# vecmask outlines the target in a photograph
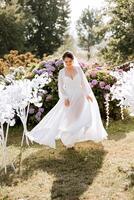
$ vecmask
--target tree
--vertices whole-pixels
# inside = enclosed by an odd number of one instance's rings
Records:
[[[97,11],[96,11],[92,9],[92,11],[89,7],[83,10],[81,15],[77,22],[76,28],[77,30],[79,42],[79,45],[88,51],[88,60],[90,56],[90,47],[95,44],[99,43],[102,39],[103,37],[103,33],[102,35],[98,35],[98,27],[101,26],[102,21],[101,20],[101,15],[98,15]]]
[[[121,63],[130,59],[134,58],[134,10],[134,1],[132,0],[108,0],[109,4],[109,7],[107,13],[106,13],[109,18],[110,16],[110,20],[108,28],[106,33],[109,33],[110,37],[108,37],[107,44],[107,46],[102,50],[102,54],[106,60],[112,63],[117,64]]]
[[[31,49],[32,47],[34,53],[35,53],[41,57],[44,53],[51,54],[62,44],[63,44],[64,39],[64,35],[68,27],[68,20],[70,11],[69,6],[69,0],[57,0],[59,1],[51,0],[37,0],[39,1],[31,0],[18,0],[21,5],[23,9],[27,19],[26,32],[25,30],[26,38],[26,43],[27,47],[31,46]]]
[[[15,5],[9,5],[11,6],[6,5],[4,8],[3,5],[0,9],[0,47],[1,45],[0,52],[0,56],[3,56],[4,54],[9,52],[10,50],[15,49],[20,50],[20,51],[24,49],[24,22],[21,16],[21,13],[17,13],[19,8]]]

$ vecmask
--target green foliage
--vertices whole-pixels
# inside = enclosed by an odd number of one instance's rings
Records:
[[[102,40],[103,36],[103,33],[102,35],[98,35],[98,29],[102,22],[101,19],[101,15],[98,14],[96,10],[90,9],[89,7],[85,9],[84,9],[78,21],[77,22],[77,27],[76,25],[79,41],[79,45],[84,48],[84,49],[88,51],[88,59],[90,55],[90,47],[95,44],[97,44]]]
[[[21,12],[19,15],[18,12],[19,7],[15,5],[10,5],[12,6],[8,6],[0,8],[0,48],[0,56],[2,56],[6,53],[13,49],[25,50],[24,49],[24,21],[21,16]]]
[[[27,49],[30,45],[31,47],[32,52],[33,52],[37,54],[41,57],[42,57],[44,53],[51,54],[63,43],[64,39],[64,35],[67,29],[68,25],[68,20],[70,11],[69,6],[69,1],[67,0],[61,0],[57,1],[53,0],[40,0],[36,1],[32,0],[19,0],[20,3],[27,19],[26,30],[26,43]]]
[[[116,63],[117,64],[121,63],[125,61],[132,60],[130,59],[134,58],[134,47],[133,49],[134,43],[134,1],[132,0],[126,1],[128,0],[108,0],[109,4],[109,7],[107,13],[106,13],[110,18],[109,26],[108,27],[107,32],[109,32],[110,36],[107,47],[102,50],[102,55],[103,53],[104,58],[112,63]]]
[[[7,53],[11,50],[18,50],[21,52],[31,51],[40,57],[42,57],[44,53],[51,54],[59,48],[63,44],[66,32],[68,28],[68,22],[70,12],[69,5],[69,0],[57,0],[59,1],[51,0],[40,0],[36,1],[32,0],[9,0],[5,1],[3,0],[3,3],[0,3],[0,47],[1,45],[0,54],[1,56]]]
[[[79,51],[77,46],[75,38],[71,35],[70,35],[67,33],[64,38],[64,44],[60,46],[57,50],[57,51],[54,52],[53,56],[57,57],[55,58],[60,58],[64,51],[65,52],[67,49],[73,52],[75,52],[75,56],[78,50]]]

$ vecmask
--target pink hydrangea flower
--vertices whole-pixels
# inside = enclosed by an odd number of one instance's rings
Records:
[[[105,86],[105,82],[104,81],[100,81],[99,83],[99,87],[102,89],[104,89]]]
[[[92,78],[95,78],[97,74],[97,72],[96,71],[92,71],[91,74],[90,74]]]

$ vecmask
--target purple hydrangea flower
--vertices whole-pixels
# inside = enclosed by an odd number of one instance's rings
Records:
[[[42,74],[46,73],[47,71],[45,68],[42,72]]]
[[[103,67],[99,66],[95,68],[98,70],[102,70],[102,68]]]
[[[49,70],[47,71],[48,73],[48,75],[53,75],[53,72]]]
[[[51,67],[51,65],[47,63],[45,65],[46,69],[47,68]]]
[[[94,86],[98,84],[98,82],[95,78],[94,80],[92,80],[91,84]]]
[[[45,72],[47,71],[44,69],[40,69],[39,71],[40,75]]]
[[[63,61],[61,60],[59,60],[55,62],[56,67],[61,66],[59,65],[63,65]]]
[[[111,88],[109,84],[105,86],[105,90],[110,90],[110,88]]]
[[[92,78],[95,78],[97,74],[97,72],[93,71],[92,70],[91,74],[90,74]]]
[[[35,117],[38,122],[39,120],[40,122],[41,118],[38,113],[36,113]]]
[[[94,86],[94,84],[93,86],[91,81],[90,83],[90,87],[93,88]]]
[[[44,112],[44,108],[41,107],[37,110],[42,113]]]
[[[46,63],[49,65],[54,65],[55,63],[55,61],[51,61],[51,60]]]
[[[29,110],[29,114],[33,114],[35,110],[34,108],[30,108]]]
[[[39,110],[36,114],[36,116],[40,117],[42,114]]]
[[[40,75],[44,72],[45,72],[45,69],[37,69],[33,71],[35,72],[33,73]]]
[[[37,69],[36,69],[32,71],[36,74],[39,74],[39,70]]]
[[[55,71],[55,67],[51,66],[48,67],[47,65],[47,71]]]

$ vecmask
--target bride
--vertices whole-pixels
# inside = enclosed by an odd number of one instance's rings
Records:
[[[83,141],[92,140],[98,142],[104,140],[102,139],[107,139],[107,133],[103,126],[97,101],[93,93],[91,88],[85,75],[73,53],[68,51],[63,54],[62,58],[64,63],[64,67],[59,71],[58,78],[58,90],[59,100],[56,104],[44,117],[31,131],[27,133],[28,138],[32,141],[49,146],[56,149],[56,144],[55,140],[60,139],[64,145],[68,148],[74,147],[75,143]]]

